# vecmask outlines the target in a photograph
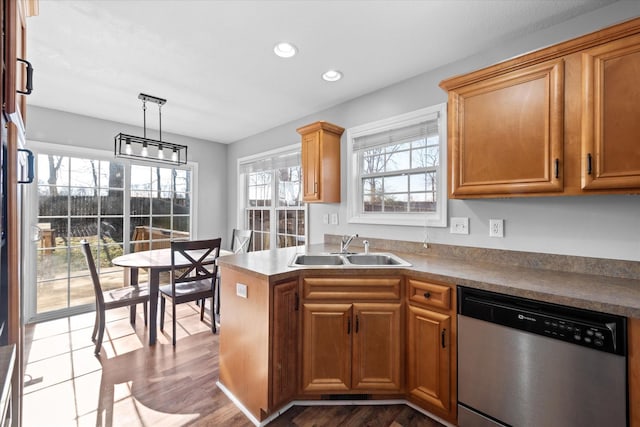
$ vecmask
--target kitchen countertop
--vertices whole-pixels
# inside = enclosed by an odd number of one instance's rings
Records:
[[[389,251],[411,263],[412,267],[368,267],[364,268],[335,266],[327,267],[288,267],[289,262],[302,249],[293,247],[227,256],[219,259],[219,266],[243,271],[274,282],[296,276],[301,272],[333,273],[337,271],[345,275],[353,275],[362,274],[364,269],[369,275],[373,270],[386,274],[392,272],[409,275],[414,275],[424,278],[538,300],[635,318],[640,318],[640,280],[583,273],[551,270],[462,259],[394,251]],[[335,245],[319,244],[306,247],[306,253],[319,253],[334,252],[338,249]],[[381,252],[376,249],[370,252]]]

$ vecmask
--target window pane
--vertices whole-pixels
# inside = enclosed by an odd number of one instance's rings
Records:
[[[408,192],[408,177],[404,175],[396,176],[385,177],[383,181],[383,186],[385,194],[387,193],[404,192]]]
[[[60,191],[59,187],[53,186],[38,186],[38,201],[39,207],[38,216],[58,216],[62,215],[66,216],[68,211],[68,195]]]
[[[414,174],[410,175],[410,189],[412,193],[415,192],[426,191],[427,181],[427,175],[423,173],[418,174]]]
[[[84,189],[71,189],[72,195],[70,198],[70,210],[69,215],[75,216],[98,215],[98,197],[89,194],[94,190]],[[88,193],[84,195],[80,195],[83,193]]]
[[[37,157],[37,170],[38,184],[61,185],[68,185],[69,171],[69,158],[61,156],[39,154]]]
[[[405,170],[411,168],[410,157],[410,151],[406,151],[404,150],[400,151],[396,150],[391,152],[388,154],[385,165],[385,171],[392,171]]]
[[[99,162],[100,166],[100,175],[99,184],[101,188],[124,188],[124,165],[120,163],[104,161]]]
[[[100,223],[100,236],[104,243],[123,243],[123,218],[104,218]]]
[[[123,190],[115,190],[111,189],[104,195],[101,194],[100,201],[100,214],[105,215],[124,215],[124,194]]]

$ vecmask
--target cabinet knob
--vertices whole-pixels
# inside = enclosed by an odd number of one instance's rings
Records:
[[[429,299],[431,296],[430,291],[429,293],[428,291],[424,293],[424,297],[427,299]]]

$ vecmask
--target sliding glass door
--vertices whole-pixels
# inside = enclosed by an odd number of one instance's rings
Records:
[[[124,273],[122,268],[113,266],[110,260],[124,253],[166,247],[172,238],[186,238],[190,237],[191,213],[191,170],[133,164],[94,153],[74,155],[51,149],[39,152],[36,157],[37,185],[33,187],[30,206],[31,242],[24,242],[25,258],[32,267],[25,269],[25,321],[55,318],[92,309],[95,299],[90,275],[79,243],[87,239],[93,250],[101,282],[105,289],[123,286]]]

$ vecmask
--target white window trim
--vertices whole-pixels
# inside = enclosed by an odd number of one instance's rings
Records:
[[[236,228],[247,228],[245,213],[246,207],[246,174],[241,174],[241,164],[248,163],[270,157],[276,156],[298,150],[301,150],[301,143],[297,143],[271,150],[243,157],[237,159],[236,165],[237,187],[237,205]],[[303,209],[305,213],[305,228],[304,232],[305,242],[308,242],[308,231],[309,223],[308,204],[303,202]],[[271,221],[270,226],[270,234],[274,240],[277,233],[275,221]],[[277,190],[272,194],[273,202],[277,202]],[[274,249],[277,246],[269,246]],[[273,240],[269,245],[273,245]],[[275,209],[275,205],[272,207]]]
[[[348,180],[347,191],[348,195],[347,201],[348,223],[392,225],[441,227],[447,227],[447,167],[446,148],[447,134],[446,103],[443,103],[404,114],[354,127],[347,130],[347,172]],[[358,176],[358,157],[353,150],[353,142],[356,138],[370,134],[382,132],[415,124],[439,116],[440,121],[439,132],[440,141],[437,196],[437,209],[435,213],[373,213],[361,211],[362,197]]]

